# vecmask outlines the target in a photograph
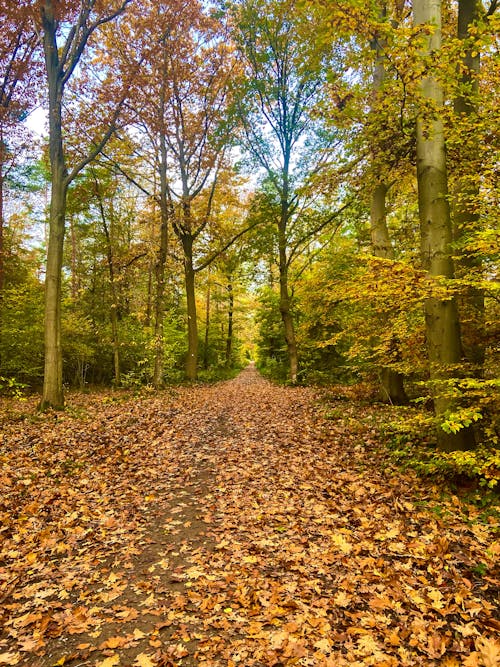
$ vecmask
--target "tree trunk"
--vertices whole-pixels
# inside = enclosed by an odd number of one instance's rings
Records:
[[[62,143],[61,98],[61,91],[57,78],[57,69],[50,66],[50,59],[47,68],[49,80],[49,148],[51,172],[51,190],[45,288],[45,351],[43,392],[40,407],[43,411],[49,407],[61,410],[64,406],[62,356],[61,331],[61,319],[62,273],[67,186],[66,179],[67,175]]]
[[[443,94],[440,83],[430,74],[422,81],[421,92],[423,99],[422,109],[417,119],[417,172],[419,215],[420,219],[422,263],[430,279],[437,283],[440,278],[453,279],[453,267],[450,252],[450,244],[452,239],[450,213],[448,201],[447,172],[443,124],[439,115],[443,102]],[[446,382],[453,377],[456,366],[461,360],[461,344],[457,305],[455,298],[446,299],[428,297],[425,304],[426,331],[431,387],[434,394],[434,408],[438,422],[442,421],[448,413],[456,407],[454,401],[447,393]],[[427,24],[434,27],[428,37],[424,57],[441,50],[441,6],[439,0],[415,0],[413,7],[415,25]],[[447,434],[438,426],[438,447],[446,451],[467,449],[474,444],[472,430],[463,428],[456,434]]]
[[[279,267],[280,289],[280,311],[283,323],[289,363],[289,376],[290,380],[294,385],[297,381],[298,369],[298,359],[293,319],[291,314],[290,299],[288,284],[288,266],[286,256],[285,233],[284,227],[280,224],[279,235]]]
[[[198,338],[197,317],[195,291],[195,273],[193,265],[192,249],[193,245],[193,239],[191,234],[184,234],[181,238],[184,252],[184,270],[187,308],[188,342],[188,348],[185,366],[185,370],[186,378],[190,381],[196,380],[197,376],[198,346]]]
[[[209,361],[209,343],[210,321],[210,299],[211,295],[210,290],[210,266],[209,269],[207,283],[207,290],[205,308],[205,330],[204,345],[203,366],[206,371],[208,369]]]
[[[155,357],[153,379],[153,384],[155,388],[161,387],[163,383],[164,345],[164,328],[163,323],[165,307],[165,277],[169,243],[169,215],[167,169],[167,153],[165,137],[163,131],[160,135],[160,150],[161,154],[160,169],[160,213],[161,219],[160,244],[156,269],[156,279],[157,287],[155,307]],[[164,113],[164,88],[162,88],[161,105],[161,112]]]
[[[372,189],[370,212],[370,219],[372,250],[375,256],[387,259],[394,259],[394,251],[390,239],[386,217],[386,199],[387,187],[384,183],[380,183]],[[389,367],[382,367],[380,373],[380,378],[382,386],[383,398],[391,403],[395,405],[403,405],[408,403],[408,398],[405,391],[403,374],[396,371]],[[397,341],[394,341],[394,346],[398,345]]]
[[[280,290],[280,311],[283,323],[289,363],[289,377],[292,384],[296,384],[298,375],[298,358],[293,318],[291,312],[290,297],[288,281],[287,236],[286,238],[287,227],[290,216],[290,203],[289,199],[290,195],[289,172],[291,149],[287,142],[285,144],[283,154],[284,159],[283,163],[280,219],[278,223],[279,276]]]
[[[49,240],[48,239],[45,291],[45,355],[43,392],[40,407],[43,411],[48,408],[60,409],[64,408],[64,399],[62,379],[61,308],[62,279],[61,274],[62,270],[65,222],[66,192],[64,159],[62,153],[62,141],[53,142],[53,134],[50,136],[52,183],[50,207]],[[53,143],[60,144],[54,147]]]
[[[383,181],[383,177],[379,176],[379,182],[372,188],[370,207],[370,222],[372,250],[376,257],[393,260],[394,254],[387,225],[386,208],[386,198],[388,187]],[[382,399],[397,405],[408,404],[408,399],[404,387],[404,375],[388,367],[382,367],[380,371],[380,379],[382,387]],[[374,107],[379,97],[385,80],[385,58],[382,47],[378,39],[374,39],[372,46],[376,53],[372,90]],[[385,3],[381,8],[381,19],[385,18],[387,14]],[[398,346],[397,340],[393,345]],[[376,161],[375,155],[372,162]],[[372,108],[372,114],[376,109]]]
[[[4,232],[5,223],[4,216],[4,161],[5,157],[4,152],[4,143],[1,119],[0,121],[0,299],[2,297],[5,281],[5,263]]]
[[[99,205],[104,234],[106,239],[106,252],[112,302],[110,309],[110,319],[112,334],[113,360],[114,370],[114,386],[121,386],[121,371],[120,348],[118,320],[118,297],[116,288],[114,260],[111,234],[107,224],[103,203],[99,192],[97,179],[96,181],[96,193],[99,201]]]
[[[461,153],[461,164],[456,168],[460,172],[453,192],[454,236],[459,243],[478,228],[479,216],[476,211],[479,194],[477,175],[480,171],[479,166],[479,147],[476,135],[473,130],[464,137]],[[485,357],[484,337],[485,333],[485,314],[484,291],[469,285],[466,293],[458,301],[462,335],[463,353],[470,366],[470,372],[477,377],[482,377]],[[480,55],[469,46],[466,50],[463,65],[464,70],[460,82],[469,93],[465,92],[454,100],[454,109],[461,125],[466,118],[473,121],[477,111],[478,82],[480,67]],[[469,30],[479,16],[481,8],[478,0],[460,0],[458,15],[458,39],[465,40],[470,37]],[[482,278],[482,262],[479,256],[470,253],[465,249],[461,249],[459,258],[456,262],[457,277]]]
[[[234,294],[232,282],[229,282],[227,287],[228,293],[229,302],[228,307],[228,325],[226,342],[226,346],[225,363],[226,367],[230,367],[231,361],[233,341],[233,323],[234,301]]]
[[[43,42],[48,85],[49,109],[49,154],[51,173],[51,190],[45,288],[45,351],[43,392],[40,406],[42,410],[49,408],[62,409],[64,405],[62,374],[61,313],[62,272],[67,186],[67,172],[63,147],[62,130],[62,100],[63,86],[60,73],[56,36],[57,23],[51,3],[46,3],[43,18]]]

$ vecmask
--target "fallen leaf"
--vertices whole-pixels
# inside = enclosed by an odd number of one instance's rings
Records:
[[[115,667],[115,666],[120,664],[120,659],[118,655],[115,654],[113,655],[98,663],[97,663],[96,667]]]
[[[154,667],[154,663],[151,658],[151,657],[144,653],[140,653],[142,654],[137,655],[134,664],[136,664],[140,667]]]

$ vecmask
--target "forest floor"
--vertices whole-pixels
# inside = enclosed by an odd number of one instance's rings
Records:
[[[499,575],[498,514],[485,512],[443,488],[394,466],[380,439],[377,423],[381,406],[367,406],[311,388],[276,387],[249,368],[234,380],[209,386],[182,387],[135,397],[125,393],[71,394],[67,411],[36,416],[13,401],[1,403],[0,468],[0,665],[97,667],[249,666],[439,665],[491,667],[500,663]],[[337,417],[326,419],[326,402]]]

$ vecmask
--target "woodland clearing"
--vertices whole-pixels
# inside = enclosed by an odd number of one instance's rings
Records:
[[[233,380],[208,386],[180,387],[138,396],[125,393],[71,394],[67,411],[34,415],[10,401],[3,404],[0,449],[0,558],[0,665],[133,667],[327,665],[395,665],[491,666],[500,664],[498,585],[498,513],[484,511],[457,495],[394,465],[379,439],[376,418],[378,408],[340,399],[335,404],[339,419],[326,419],[323,390],[299,387],[278,387],[262,379],[251,366]]]

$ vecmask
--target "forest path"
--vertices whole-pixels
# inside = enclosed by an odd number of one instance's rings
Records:
[[[394,469],[377,445],[372,416],[343,401],[337,402],[337,418],[326,420],[315,389],[277,387],[263,380],[251,366],[234,380],[210,386],[185,387],[124,401],[115,395],[85,398],[65,414],[4,423],[1,481],[7,490],[3,497],[0,585],[0,664],[40,667],[133,665],[137,667],[310,665],[330,667],[348,665],[460,665],[466,655],[474,666],[500,648],[492,637],[499,628],[494,598],[499,576],[492,570],[495,554],[487,527],[469,524],[458,517],[457,500],[440,508],[441,518],[425,506],[414,477]],[[438,502],[427,488],[425,502],[432,507]],[[487,573],[473,573],[480,562]]]

